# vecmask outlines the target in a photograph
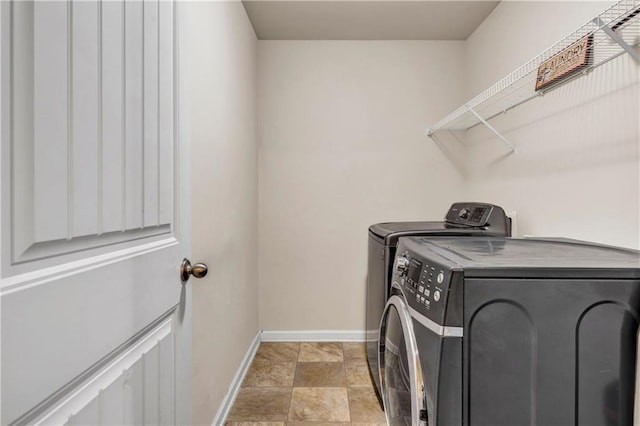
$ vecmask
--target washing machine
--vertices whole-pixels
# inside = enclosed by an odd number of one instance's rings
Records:
[[[392,289],[381,321],[379,353],[381,387],[387,420],[390,425],[473,426],[565,425],[606,426],[633,424],[638,330],[640,318],[640,251],[570,240],[490,238],[421,238],[411,237],[399,239],[392,277]]]
[[[397,222],[379,223],[369,227],[367,288],[366,297],[366,332],[368,364],[379,396],[380,385],[378,375],[378,336],[380,321],[385,304],[389,294],[391,273],[398,239],[404,236],[451,236],[464,237],[481,235],[486,236],[511,236],[511,221],[500,206],[485,203],[461,202],[452,205],[446,214],[444,221],[418,222]]]

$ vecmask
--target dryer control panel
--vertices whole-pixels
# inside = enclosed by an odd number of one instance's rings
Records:
[[[451,272],[434,262],[423,259],[406,250],[399,250],[394,263],[392,282],[400,286],[411,308],[439,325],[443,325]]]

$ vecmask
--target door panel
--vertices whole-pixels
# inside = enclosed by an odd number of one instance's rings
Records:
[[[1,280],[2,310],[2,423],[56,415],[60,423],[81,424],[98,412],[107,417],[99,422],[114,422],[189,423],[190,287],[181,286],[178,272],[181,259],[189,254],[189,193],[186,179],[188,152],[184,129],[179,126],[185,101],[179,97],[178,4],[167,1],[93,1],[4,2],[0,5],[2,72],[2,144],[1,151],[2,249]],[[162,339],[157,340],[135,359],[131,353],[139,341],[151,342],[158,318],[171,318]],[[108,366],[127,353],[132,364],[124,369],[110,371]],[[101,382],[97,391],[87,383]],[[67,402],[73,396],[76,406]]]
[[[123,107],[124,99],[124,58],[122,53],[125,36],[123,19],[124,9],[123,3],[112,1],[101,4],[101,84],[101,137],[100,142],[102,159],[99,171],[101,195],[99,230],[101,234],[123,230],[124,188],[124,148],[125,144],[124,133],[125,116],[126,112]]]
[[[53,6],[67,9],[70,21],[69,33],[70,52],[64,56],[68,61],[70,86],[66,104],[69,110],[69,135],[62,142],[67,142],[67,147],[61,151],[67,153],[68,167],[64,172],[69,175],[66,190],[68,200],[67,231],[67,239],[98,234],[98,197],[100,189],[98,178],[101,162],[99,158],[100,97],[99,76],[101,72],[99,60],[99,6],[97,2],[77,2],[70,7],[55,2]],[[40,181],[39,191],[45,193],[49,184],[49,179],[45,178]],[[45,157],[41,166],[36,168],[36,174],[46,169],[50,161]],[[44,134],[36,146],[48,143]],[[49,203],[62,204],[63,200],[55,199]],[[47,96],[36,92],[36,99]],[[43,21],[44,31],[48,29]],[[36,129],[39,123],[34,122]]]
[[[172,329],[174,318],[169,317],[107,365],[91,378],[83,383],[81,391],[70,394],[63,402],[41,417],[34,419],[35,423],[53,424],[100,425],[146,424],[153,425],[175,424],[173,394],[161,390],[171,388],[173,381],[172,373],[175,359],[174,354]]]
[[[165,312],[174,308],[179,298],[179,282],[174,250],[161,246],[159,250],[120,261],[115,265],[100,266],[83,273],[74,273],[69,277],[49,281],[2,294],[2,354],[3,416],[11,413],[14,408],[22,414],[83,372],[159,316],[163,308]],[[141,263],[139,257],[153,257],[154,261],[164,261],[167,265],[175,264],[175,268],[152,271],[137,270]],[[177,290],[157,288],[153,284],[166,280],[168,271]],[[113,281],[118,276],[124,278]]]
[[[158,40],[159,45],[158,62],[158,171],[159,184],[158,189],[158,225],[173,223],[173,194],[174,140],[175,125],[173,104],[178,100],[174,97],[174,80],[178,76],[174,74],[174,69],[177,65],[174,61],[174,52],[173,46],[177,39],[176,28],[174,24],[174,12],[172,3],[167,1],[159,1],[158,20],[159,29]]]
[[[173,193],[174,95],[173,9],[170,2],[70,2],[54,1],[50,2],[18,2],[6,7],[10,26],[12,74],[10,115],[11,135],[13,214],[15,233],[11,260],[13,264],[169,233],[172,225],[174,197]]]
[[[16,143],[14,167],[18,169],[27,168],[32,170],[34,185],[16,179],[13,189],[23,191],[24,197],[16,197],[16,208],[22,200],[33,199],[32,214],[28,216],[33,222],[23,224],[18,231],[24,231],[19,248],[26,248],[33,243],[66,239],[68,235],[67,229],[69,213],[67,203],[61,200],[67,200],[68,165],[67,141],[69,130],[69,109],[66,104],[69,91],[69,64],[66,60],[68,45],[67,22],[68,18],[66,9],[55,3],[45,3],[36,8],[25,2],[24,7],[12,7],[14,14],[19,17],[14,26],[27,26],[33,20],[33,34],[20,40],[15,36],[12,61],[16,68],[11,77],[17,78],[20,72],[26,71],[33,78],[13,86],[12,100],[20,103],[12,112]],[[24,206],[20,213],[30,210],[30,206]],[[32,228],[34,232],[33,237],[27,234]],[[14,252],[15,258],[22,252]],[[25,175],[16,177],[31,178]],[[32,108],[33,118],[29,115]],[[33,83],[33,91],[29,90]]]
[[[124,15],[125,31],[125,87],[130,89],[125,89],[125,159],[125,206],[124,229],[134,229],[143,227],[142,217],[143,211],[143,177],[142,172],[137,165],[142,163],[143,157],[144,130],[143,123],[143,77],[144,73],[143,36],[143,6],[141,2],[126,2]],[[135,87],[139,90],[131,90]]]

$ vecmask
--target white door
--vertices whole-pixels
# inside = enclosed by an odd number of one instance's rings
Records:
[[[181,285],[179,263],[190,251],[188,161],[180,68],[179,3],[167,1],[3,1],[0,8],[1,56],[1,322],[1,423],[92,424],[190,424],[190,314],[190,285]]]

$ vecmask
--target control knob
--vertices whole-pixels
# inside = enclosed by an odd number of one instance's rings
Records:
[[[401,274],[405,274],[407,272],[409,265],[410,262],[408,258],[404,256],[399,256],[396,261],[396,267],[397,271]]]
[[[459,217],[462,219],[466,219],[468,218],[470,214],[470,210],[467,208],[463,208],[459,213]]]

